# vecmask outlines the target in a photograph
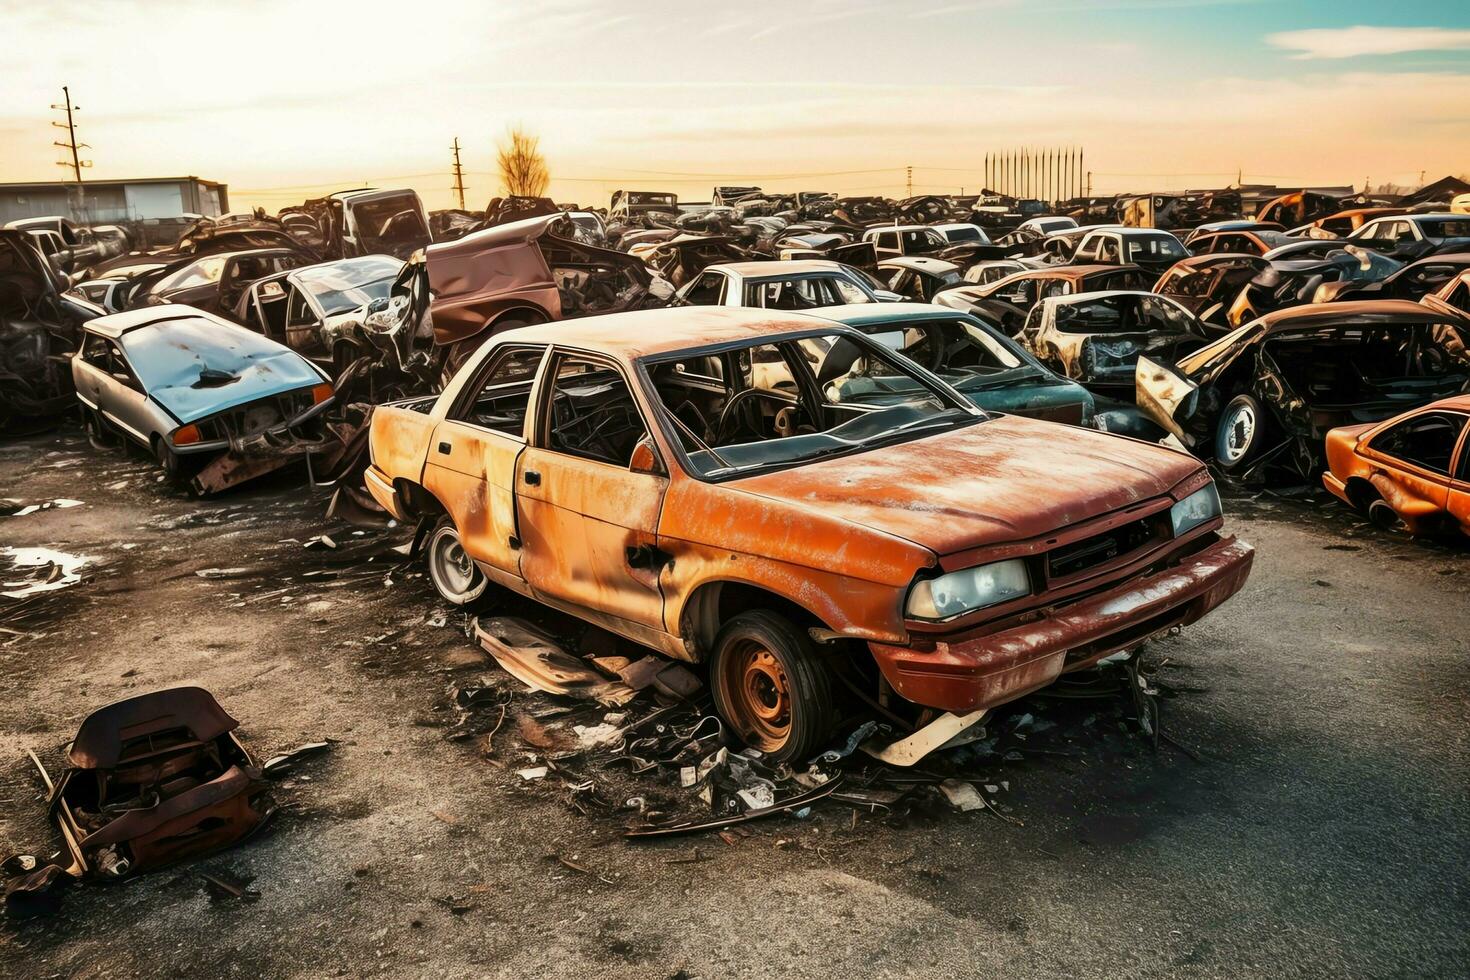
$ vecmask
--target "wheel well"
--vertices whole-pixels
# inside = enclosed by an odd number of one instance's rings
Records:
[[[1365,511],[1372,501],[1382,497],[1369,481],[1361,477],[1350,477],[1345,484],[1345,493],[1354,506]]]
[[[411,514],[418,516],[434,515],[447,513],[447,508],[429,491],[421,485],[401,477],[393,481],[395,489]]]
[[[787,617],[800,628],[824,627],[828,625],[804,607],[770,590],[740,582],[711,582],[700,586],[685,603],[682,618],[681,630],[687,642],[691,642],[700,660],[711,650],[721,627],[738,613],[754,609],[765,609]]]
[[[549,318],[544,310],[531,306],[522,306],[502,311],[496,315],[487,323],[485,328],[494,333],[500,323],[507,319],[515,318],[525,320],[527,325],[549,322]]]

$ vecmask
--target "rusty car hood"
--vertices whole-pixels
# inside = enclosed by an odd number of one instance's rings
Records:
[[[1203,467],[1185,454],[1119,436],[1014,416],[1001,416],[958,430],[730,482],[731,488],[819,510],[824,514],[909,540],[942,556],[969,549],[1034,538],[1165,493]]]

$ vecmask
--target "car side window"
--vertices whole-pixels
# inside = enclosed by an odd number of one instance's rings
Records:
[[[704,272],[683,298],[691,305],[717,305],[721,303],[724,291],[725,277],[721,272]]]
[[[1110,236],[1105,236],[1100,240],[1098,256],[1099,261],[1105,263],[1119,263],[1121,259],[1121,253],[1118,241]]]
[[[839,295],[841,304],[857,304],[870,302],[869,295],[856,285],[844,279],[837,278],[830,281]]]
[[[1415,416],[1389,428],[1373,438],[1371,447],[1381,454],[1438,474],[1448,476],[1454,448],[1465,425],[1467,417],[1457,413],[1431,412]]]
[[[315,322],[316,318],[302,291],[294,287],[290,290],[289,309],[287,320],[288,326],[298,326],[309,325]]]
[[[141,385],[134,374],[121,350],[116,343],[109,342],[108,346],[110,357],[109,373],[114,379],[132,389],[141,391]]]
[[[478,383],[475,394],[463,412],[456,413],[456,417],[471,424],[501,432],[519,438],[523,438],[526,414],[535,377],[546,350],[544,346],[524,347],[517,346],[500,351],[491,356],[486,372]]]
[[[898,236],[896,232],[880,232],[877,237],[877,246],[881,248],[898,248]]]
[[[621,373],[610,364],[584,357],[564,356],[556,364],[550,395],[550,407],[547,446],[551,450],[624,468],[630,465],[634,447],[648,434],[641,415]]]
[[[105,337],[95,334],[88,333],[86,337],[82,355],[84,361],[102,371],[106,372],[110,370],[109,359],[109,344]]]

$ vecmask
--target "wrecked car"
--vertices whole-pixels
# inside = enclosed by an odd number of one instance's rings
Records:
[[[1140,291],[1109,291],[1050,297],[1039,301],[1032,309],[1018,338],[1038,359],[1065,376],[1091,388],[1133,389],[1136,362],[1143,353],[1169,360],[1200,347],[1211,334],[1198,318],[1167,297]]]
[[[1339,427],[1328,431],[1325,442],[1326,471],[1321,476],[1326,489],[1380,526],[1391,529],[1401,526],[1412,535],[1428,535],[1453,530],[1470,537],[1470,441],[1465,434],[1470,423],[1470,395],[1460,395],[1415,409],[1382,422]]]
[[[1046,297],[1113,290],[1145,288],[1153,277],[1138,267],[1093,264],[1053,266],[1021,272],[981,285],[962,285],[947,289],[934,296],[936,303],[976,314],[987,322],[998,323],[1011,337],[1018,334],[1035,304]]]
[[[936,228],[924,225],[896,226],[872,229],[863,233],[862,240],[872,243],[879,260],[895,257],[937,254],[949,247],[950,241]]]
[[[1169,268],[1154,285],[1151,291],[1169,297],[1205,322],[1223,328],[1228,326],[1228,310],[1247,282],[1271,264],[1265,258],[1249,254],[1205,254],[1182,260]]]
[[[824,260],[791,260],[729,263],[711,266],[677,292],[676,301],[681,305],[744,307],[759,307],[782,310],[800,310],[868,302],[896,301],[901,298],[897,294],[874,289],[864,275],[836,261]]]
[[[1336,214],[1342,209],[1338,198],[1325,194],[1304,190],[1280,196],[1263,204],[1256,213],[1256,221],[1277,223],[1288,229]]]
[[[1361,247],[1386,253],[1400,259],[1410,259],[1425,256],[1450,249],[1463,250],[1470,248],[1470,216],[1447,213],[1428,213],[1424,214],[1405,214],[1375,219],[1364,224],[1346,237],[1345,241]]]
[[[722,236],[707,236],[680,234],[666,242],[649,244],[638,253],[645,263],[676,287],[682,287],[710,265],[743,261],[747,258],[745,251],[734,244],[732,239]]]
[[[891,291],[907,299],[919,302],[929,302],[939,292],[961,284],[963,280],[960,267],[954,263],[931,257],[906,256],[882,260],[878,264],[878,274],[880,278],[886,277]]]
[[[1470,252],[1438,254],[1410,263],[1380,279],[1366,282],[1354,281],[1342,281],[1322,283],[1313,294],[1313,302],[1329,302],[1364,299],[1402,299],[1415,300],[1438,292],[1459,275],[1470,269]]]
[[[394,257],[379,255],[340,260],[302,268],[257,282],[241,298],[234,311],[235,320],[330,370],[340,400],[365,387],[364,396],[369,403],[410,394],[416,381],[426,390],[437,376],[427,285],[412,267]]]
[[[68,768],[54,781],[37,760],[36,765],[49,791],[48,810],[62,837],[70,863],[61,870],[70,877],[120,880],[236,844],[258,830],[274,812],[266,782],[247,749],[234,733],[238,725],[208,692],[198,687],[183,687],[135,696],[97,710],[84,720],[66,753]]]
[[[303,253],[289,249],[259,249],[247,251],[210,254],[201,258],[184,259],[154,271],[139,274],[127,296],[126,308],[175,304],[187,305],[212,313],[226,313],[234,309],[249,285],[259,279],[302,266],[309,261]]]
[[[1298,239],[1282,232],[1258,227],[1244,230],[1222,230],[1191,237],[1187,245],[1188,250],[1195,256],[1214,253],[1246,254],[1263,255],[1275,248],[1290,244]]]
[[[381,190],[367,188],[340,192],[280,210],[279,223],[295,240],[312,250],[318,261],[374,254],[389,254],[404,260],[431,242],[429,218],[416,192],[410,189]]]
[[[855,328],[935,374],[987,411],[1008,413],[1078,425],[1088,425],[1094,413],[1094,398],[1083,386],[1054,374],[1011,338],[970,315],[934,304],[905,302],[826,308],[815,314]],[[885,398],[897,402],[913,394],[904,377],[886,376],[862,362],[860,351],[840,343],[817,356],[813,344],[807,347],[818,383],[837,386],[839,395],[854,393],[857,388],[869,388],[873,402]]]
[[[324,373],[291,349],[234,323],[185,305],[151,307],[100,317],[86,323],[81,349],[71,360],[72,378],[89,432],[100,441],[118,433],[146,449],[172,478],[193,477],[192,485],[198,492],[213,492],[276,469],[326,444],[322,413],[334,400],[334,388]]]
[[[1326,431],[1340,426],[1379,421],[1409,408],[1470,389],[1469,316],[1428,298],[1422,304],[1393,299],[1298,306],[1270,313],[1172,363],[1146,356],[1137,360],[1137,404],[1152,418],[1203,459],[1214,459],[1222,470],[1243,477],[1264,477],[1267,464],[1282,467],[1304,480],[1317,478]]]
[[[88,299],[66,294],[67,280],[43,256],[25,231],[0,230],[0,433],[10,434],[38,426],[51,426],[75,404],[67,358],[77,350],[83,323],[106,312]]]
[[[680,211],[677,195],[669,192],[631,191],[618,190],[613,192],[608,214],[611,219],[621,219],[633,214],[662,213],[676,216]]]
[[[426,293],[432,296],[431,314],[436,345],[446,348],[444,363],[450,373],[489,336],[515,327],[594,314],[665,305],[674,293],[672,285],[651,273],[642,262],[626,253],[585,243],[578,238],[571,219],[561,213],[514,222],[472,233],[452,242],[436,243],[411,258],[409,265],[426,280]]]
[[[1071,258],[1072,262],[1079,264],[1135,265],[1158,275],[1179,260],[1189,257],[1189,252],[1175,236],[1165,231],[1131,228],[1092,229],[1082,238]]]
[[[818,318],[759,310],[671,308],[534,327],[498,336],[467,362],[440,397],[380,407],[372,419],[367,487],[389,513],[427,529],[428,574],[443,600],[460,607],[480,600],[492,583],[574,614],[675,659],[706,664],[714,704],[733,736],[780,761],[805,761],[829,739],[839,716],[834,691],[845,688],[918,728],[925,707],[974,723],[984,712],[1167,630],[1194,622],[1238,591],[1250,571],[1252,548],[1221,533],[1220,500],[1205,468],[1186,454],[1090,430],[1009,415],[988,415],[937,377],[859,331]],[[851,344],[886,389],[912,392],[899,402],[858,384],[844,390],[820,386],[805,351]]]
[[[1316,301],[1322,286],[1335,283],[1359,285],[1383,279],[1402,268],[1402,263],[1370,250],[1335,241],[1300,243],[1314,248],[1300,248],[1295,244],[1266,254],[1268,264],[1257,271],[1241,288],[1227,311],[1226,320],[1230,327],[1238,327],[1270,312]],[[1331,294],[1323,293],[1324,301]]]

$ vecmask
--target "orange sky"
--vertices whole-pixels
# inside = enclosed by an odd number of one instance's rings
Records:
[[[891,4],[866,0],[695,5],[652,0],[635,5],[587,0],[502,0],[496,4],[315,1],[208,6],[174,0],[119,0],[65,8],[0,0],[0,35],[9,40],[0,93],[0,181],[60,177],[49,106],[70,83],[95,178],[192,174],[231,184],[231,207],[278,207],[342,187],[363,184],[414,186],[432,207],[450,206],[449,143],[460,137],[472,208],[494,196],[493,142],[515,121],[539,133],[552,169],[554,198],[603,205],[616,187],[658,188],[704,199],[715,182],[901,196],[912,165],[915,193],[979,188],[985,153],[1021,146],[1084,145],[1097,192],[1221,185],[1235,178],[1272,183],[1412,183],[1470,169],[1470,31],[1458,6],[1336,3],[1259,4],[1244,0],[1126,0]],[[1418,26],[1382,24],[1386,15]]]

